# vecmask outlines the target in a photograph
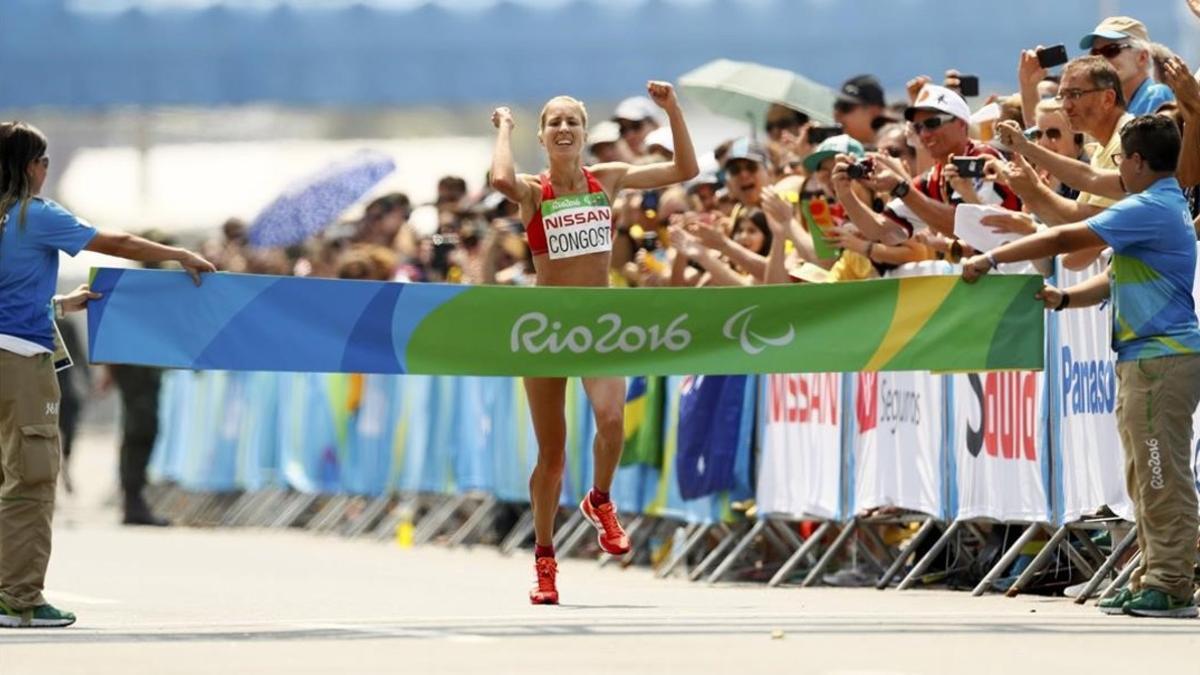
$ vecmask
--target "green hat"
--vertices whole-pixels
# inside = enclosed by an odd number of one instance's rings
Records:
[[[803,167],[810,173],[815,172],[821,163],[828,158],[840,154],[849,154],[859,158],[866,154],[862,144],[848,135],[843,134],[828,138],[819,144],[817,148],[803,160]]]

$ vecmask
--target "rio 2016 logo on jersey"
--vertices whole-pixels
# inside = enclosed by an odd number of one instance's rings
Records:
[[[1037,460],[1036,435],[1037,391],[1036,372],[993,372],[984,374],[971,374],[967,376],[973,398],[972,413],[978,410],[978,416],[969,414],[966,431],[967,450],[976,458],[984,451],[989,456],[1007,460]]]

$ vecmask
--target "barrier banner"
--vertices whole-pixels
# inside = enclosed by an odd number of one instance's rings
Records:
[[[662,443],[663,383],[660,377],[637,376],[628,378],[626,386],[626,401],[624,409],[624,432],[625,443],[620,462],[620,466],[641,465],[657,468],[661,465],[662,453]]]
[[[681,497],[691,499],[733,489],[735,480],[735,465],[740,454],[748,453],[754,417],[753,396],[754,378],[750,376],[690,376],[683,379],[679,407],[676,458],[676,468]]]
[[[1045,431],[1044,378],[1040,372],[1016,371],[1012,372],[962,374],[953,376],[951,447],[952,474],[951,513],[958,519],[990,518],[1003,521],[1026,522],[1049,522],[1052,518],[1047,486],[1050,465]]]
[[[936,517],[944,516],[943,493],[943,472],[945,416],[945,377],[922,373],[860,373],[855,378],[855,430],[853,446],[854,490],[854,510],[859,511],[880,507],[891,506],[918,511]]]
[[[666,392],[664,418],[664,437],[663,460],[655,482],[643,480],[640,485],[646,492],[647,502],[645,508],[645,514],[663,518],[671,518],[691,523],[713,523],[727,519],[729,496],[726,492],[685,500],[680,491],[680,482],[678,478],[676,457],[681,426],[681,403],[685,390],[690,387],[689,377],[671,376],[665,379]],[[749,468],[746,464],[738,468],[744,471]],[[626,508],[623,503],[619,503],[622,509]]]
[[[850,283],[691,289],[519,288],[373,282],[218,273],[206,276],[198,289],[183,272],[102,268],[93,270],[92,287],[104,297],[89,304],[89,354],[95,363],[127,363],[191,369],[462,375],[575,376],[941,370],[1041,369],[1044,360],[1042,310],[1034,296],[1041,282],[1037,277],[991,275],[970,286],[951,276],[884,279]]]
[[[837,518],[841,515],[842,437],[841,417],[843,378],[840,374],[823,373],[819,374],[773,374],[764,377],[765,391],[763,408],[765,421],[758,475],[757,509],[764,514],[783,514],[795,517]]]
[[[1061,468],[1056,473],[1061,479],[1059,496],[1062,521],[1069,523],[1106,505],[1122,518],[1133,520],[1133,507],[1125,487],[1124,457],[1115,417],[1117,386],[1115,367],[1116,355],[1111,346],[1111,318],[1109,302],[1092,307],[1071,309],[1056,314],[1058,330],[1058,384],[1055,388]],[[1058,285],[1062,288],[1073,286],[1107,270],[1107,259],[1102,259],[1084,270],[1076,271],[1060,268],[1057,273]]]

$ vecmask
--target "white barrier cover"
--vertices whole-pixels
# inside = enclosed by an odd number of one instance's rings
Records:
[[[858,426],[854,439],[854,510],[891,506],[910,509],[936,516],[942,516],[942,433],[946,419],[943,403],[944,378],[923,372],[859,372],[854,397],[854,414]]]
[[[1117,385],[1115,368],[1116,356],[1111,347],[1111,316],[1108,302],[1095,307],[1065,310],[1059,314],[1059,371],[1057,393],[1059,397],[1062,498],[1063,522],[1071,522],[1106,505],[1122,518],[1133,520],[1133,507],[1125,488],[1123,453],[1115,419]],[[1107,270],[1107,259],[1102,259],[1083,271],[1060,270],[1057,277],[1061,288],[1069,288]]]
[[[942,440],[944,425],[944,377],[910,371],[886,373],[861,373],[856,376],[855,407],[856,431],[854,443],[855,511],[883,506],[895,506],[939,517],[943,515],[942,484]]]
[[[1042,426],[1043,375],[1039,372],[1020,371],[954,375],[954,418],[951,433],[951,447],[956,467],[957,511],[955,517],[961,519],[986,518],[1009,521],[1046,522],[1051,516],[1043,472],[1043,455],[1046,451]]]
[[[819,374],[772,374],[765,377],[764,433],[757,488],[757,505],[760,512],[766,514],[784,514],[796,517],[837,518],[840,512],[841,452],[841,417],[842,375],[834,373]]]

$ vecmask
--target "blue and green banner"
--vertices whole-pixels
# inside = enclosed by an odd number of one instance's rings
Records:
[[[181,271],[94,269],[92,287],[104,296],[89,307],[89,343],[92,362],[137,364],[171,368],[266,371],[548,376],[687,375],[905,370],[970,371],[1043,368],[1043,306],[1034,298],[1043,281],[1033,275],[989,276],[970,286],[951,275],[838,283],[695,289],[524,288],[395,283],[231,274],[207,274],[198,288]]]

